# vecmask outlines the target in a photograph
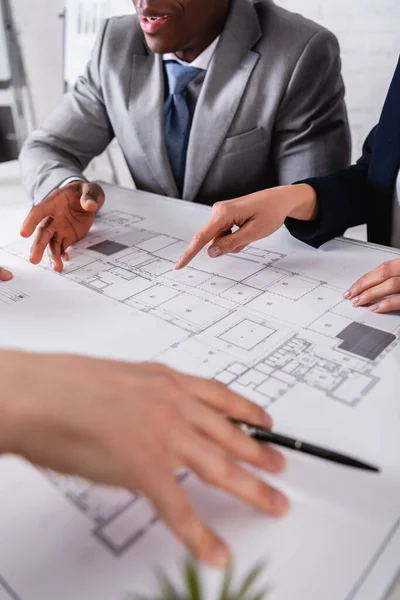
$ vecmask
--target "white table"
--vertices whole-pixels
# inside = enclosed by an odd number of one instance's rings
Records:
[[[24,200],[24,195],[16,179],[17,173],[17,168],[15,164],[10,166],[9,164],[10,170],[3,166],[0,172],[0,208],[4,206],[13,204],[15,202],[20,202]],[[387,598],[391,600],[400,600],[400,579],[392,592]],[[367,243],[365,247],[368,247]]]

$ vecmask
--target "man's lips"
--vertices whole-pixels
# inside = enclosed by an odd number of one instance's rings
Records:
[[[164,26],[168,21],[170,17],[169,15],[159,16],[154,15],[148,16],[140,15],[140,24],[143,31],[148,34],[154,34],[159,32]]]

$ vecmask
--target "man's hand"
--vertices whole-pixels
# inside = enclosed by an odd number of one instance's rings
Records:
[[[175,477],[177,469],[188,468],[210,485],[220,488],[266,513],[277,516],[284,515],[289,507],[286,498],[240,465],[244,462],[272,473],[280,473],[286,465],[283,456],[274,447],[264,446],[249,438],[230,422],[226,417],[271,427],[271,419],[261,408],[230,391],[222,384],[184,375],[157,364],[131,364],[61,355],[31,355],[14,352],[2,352],[0,356],[0,421],[1,425],[0,451],[18,454],[41,466],[106,484],[139,491],[151,501],[160,516],[176,535],[199,559],[221,568],[229,558],[229,549],[196,515],[189,499]]]
[[[369,273],[360,278],[344,295],[345,298],[352,301],[354,306],[359,307],[370,305],[369,310],[378,313],[385,313],[400,310],[400,259],[396,259],[384,263]]]
[[[0,268],[0,281],[4,281],[3,282],[11,280],[13,277],[12,273],[9,271],[1,267]]]
[[[212,217],[208,222],[194,237],[187,249],[178,261],[175,268],[179,270],[187,266],[204,247],[209,244],[208,254],[212,259],[230,253],[239,253],[249,244],[270,235],[280,228],[288,216],[302,220],[311,220],[315,218],[317,207],[317,202],[315,190],[306,184],[300,185],[279,187],[267,190],[236,199],[214,204]],[[232,227],[236,227],[239,229],[232,233]]]
[[[30,260],[34,264],[40,263],[47,247],[55,270],[60,273],[63,268],[63,260],[68,260],[67,248],[86,236],[94,221],[95,215],[104,203],[105,197],[103,190],[99,185],[90,183],[75,181],[51,193],[43,202],[32,208],[24,222],[21,231],[22,237],[28,238],[38,229],[32,246]]]

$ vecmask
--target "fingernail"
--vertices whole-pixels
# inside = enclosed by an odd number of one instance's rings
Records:
[[[353,306],[356,307],[360,301],[362,299],[359,297],[357,297],[353,299]]]
[[[351,294],[351,292],[349,289],[346,293],[345,291],[344,298],[346,299],[350,298]]]
[[[269,454],[270,460],[272,460],[273,465],[277,470],[278,471],[283,471],[286,465],[286,460],[284,456],[278,451],[275,448],[271,447],[269,449]]]
[[[84,202],[92,206],[97,208],[97,202],[93,199],[86,197],[84,198]]]
[[[370,306],[369,309],[371,312],[379,312],[380,308],[380,305],[378,304],[377,304]]]
[[[272,490],[271,501],[271,508],[274,514],[278,516],[282,516],[286,514],[289,508],[289,504],[287,499],[282,493],[277,490]]]
[[[216,246],[212,246],[208,251],[208,253],[210,257],[215,258],[221,255],[221,251],[220,247]]]
[[[212,561],[214,565],[219,568],[222,568],[226,566],[230,559],[230,554],[229,550],[226,545],[221,542],[217,542],[212,551]]]

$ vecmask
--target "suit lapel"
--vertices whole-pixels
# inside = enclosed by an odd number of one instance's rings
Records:
[[[247,85],[252,72],[259,58],[258,54],[250,50],[262,35],[254,7],[246,0],[233,0],[228,18],[209,70],[206,76],[195,111],[190,135],[186,166],[183,198],[191,201],[195,199],[217,153],[227,134]]]
[[[160,192],[171,197],[178,197],[178,190],[170,166],[164,139],[164,120],[163,111],[165,94],[164,85],[164,75],[162,55],[145,55],[135,54],[133,58],[133,71],[128,104],[130,116],[138,142],[142,149],[143,154],[157,182],[161,188]]]
[[[377,194],[383,201],[378,203],[377,197],[373,198],[370,206],[371,214],[369,221],[369,238],[381,244],[390,245],[393,196],[397,177],[400,167],[400,61],[399,61],[382,113],[376,135],[375,147],[370,166],[369,180]]]

